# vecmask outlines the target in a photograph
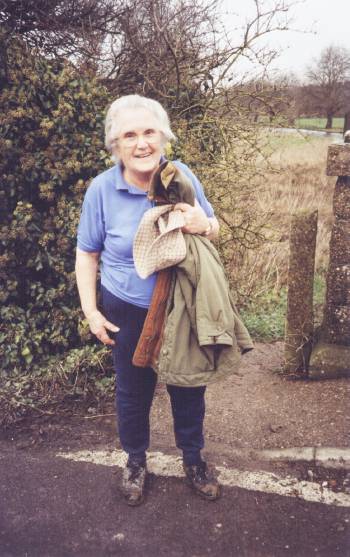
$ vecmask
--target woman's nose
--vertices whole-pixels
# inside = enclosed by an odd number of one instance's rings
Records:
[[[137,141],[136,146],[140,148],[143,148],[148,146],[148,144],[143,134],[141,134],[137,136]]]

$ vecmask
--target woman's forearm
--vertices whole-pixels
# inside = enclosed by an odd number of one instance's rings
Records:
[[[109,336],[108,331],[115,333],[119,331],[119,327],[115,324],[108,321],[97,308],[96,297],[96,285],[99,257],[99,252],[85,252],[77,249],[76,262],[76,279],[83,312],[89,323],[90,330],[103,344],[112,346],[116,343]]]
[[[100,253],[94,252],[85,252],[77,249],[76,258],[76,263],[75,268],[77,285],[83,312],[88,320],[92,313],[97,310],[96,295],[96,286],[99,258]]]

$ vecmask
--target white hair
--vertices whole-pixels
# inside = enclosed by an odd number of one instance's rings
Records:
[[[138,109],[142,108],[147,110],[155,116],[159,124],[159,128],[164,138],[164,144],[169,141],[177,139],[176,138],[171,129],[168,114],[159,102],[155,100],[138,95],[125,95],[114,101],[110,106],[107,112],[105,122],[105,146],[111,152],[112,142],[114,138],[110,136],[113,128],[113,135],[118,129],[118,119],[123,110],[128,109]]]

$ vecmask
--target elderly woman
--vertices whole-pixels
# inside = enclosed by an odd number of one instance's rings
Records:
[[[114,101],[107,112],[105,127],[105,143],[117,164],[94,178],[86,193],[79,224],[76,263],[76,275],[82,308],[93,334],[104,344],[112,347],[116,376],[116,395],[119,437],[122,447],[129,456],[123,473],[122,488],[128,505],[137,505],[143,501],[146,472],[146,451],[149,445],[149,415],[158,375],[150,368],[135,367],[132,363],[133,354],[142,330],[156,281],[156,273],[143,280],[137,275],[133,259],[133,241],[143,214],[155,204],[147,198],[152,175],[164,159],[164,148],[167,142],[174,139],[166,112],[157,101],[136,95],[128,95]],[[184,468],[188,482],[196,492],[208,499],[216,499],[219,495],[219,485],[200,456],[204,444],[203,431],[205,386],[189,387],[167,385],[173,415],[176,446],[182,450]],[[176,161],[175,165],[191,180],[196,196],[195,207],[182,202],[176,207],[183,211],[185,225],[182,230],[186,233],[204,235],[210,239],[217,237],[219,227],[218,222],[197,178],[183,163]],[[98,309],[96,301],[96,282],[99,263],[101,267],[102,312]]]

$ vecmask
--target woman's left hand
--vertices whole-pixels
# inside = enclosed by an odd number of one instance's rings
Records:
[[[208,218],[203,210],[196,200],[196,205],[192,206],[186,203],[177,203],[174,208],[174,210],[180,210],[184,213],[185,225],[182,229],[184,233],[197,234],[203,234],[207,230],[210,223]]]

